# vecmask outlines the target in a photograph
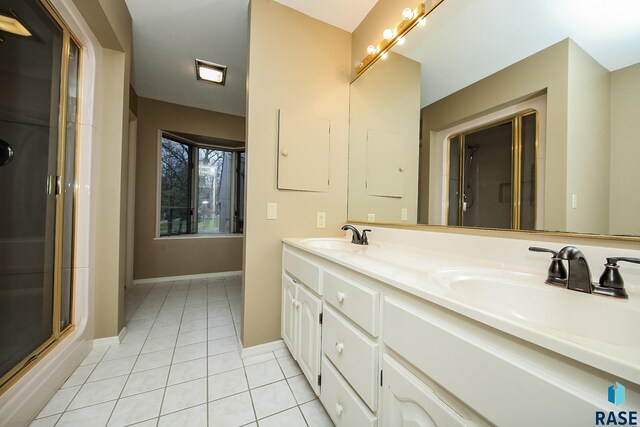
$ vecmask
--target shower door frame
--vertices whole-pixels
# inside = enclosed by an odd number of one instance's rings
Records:
[[[54,21],[59,25],[63,33],[63,39],[62,48],[60,53],[61,57],[59,89],[60,93],[59,104],[57,143],[58,154],[57,161],[57,168],[58,174],[55,178],[55,214],[53,290],[52,310],[53,314],[52,335],[18,363],[13,368],[0,378],[0,396],[4,393],[35,365],[60,342],[75,330],[75,300],[76,296],[75,287],[76,282],[75,267],[77,244],[78,199],[77,194],[79,175],[80,144],[79,125],[81,117],[83,65],[84,46],[48,0],[37,0]],[[74,141],[75,146],[74,157],[74,196],[72,228],[72,234],[73,248],[71,256],[72,261],[70,282],[71,294],[69,324],[64,328],[60,328],[62,292],[62,271],[64,206],[65,160],[66,150],[70,49],[72,40],[78,48],[78,67],[77,96],[74,132],[75,136]]]
[[[458,226],[464,226],[464,187],[465,171],[464,164],[466,156],[465,141],[466,135],[509,123],[512,124],[511,188],[511,230],[521,230],[521,217],[522,207],[521,203],[522,189],[522,118],[535,114],[535,161],[538,162],[539,138],[539,112],[534,109],[527,109],[506,118],[500,119],[492,122],[458,132],[449,136],[448,140],[449,152],[452,139],[459,138],[458,161],[459,168],[458,175],[458,189],[457,218]],[[537,192],[534,187],[533,193],[534,197],[534,229],[537,222]],[[538,182],[538,168],[535,167],[533,181],[537,188]],[[447,206],[452,201],[448,200]],[[449,155],[449,163],[452,160]]]

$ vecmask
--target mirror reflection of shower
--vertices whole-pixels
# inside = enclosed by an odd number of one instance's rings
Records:
[[[448,224],[476,227],[506,229],[533,229],[535,222],[535,198],[536,112],[527,112],[480,128],[472,129],[450,137],[449,142],[449,201]]]

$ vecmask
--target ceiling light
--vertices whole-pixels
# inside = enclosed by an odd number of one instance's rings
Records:
[[[390,29],[385,29],[383,33],[383,37],[385,40],[389,40],[393,38],[394,36],[394,31]]]
[[[222,65],[217,64],[201,60],[196,59],[196,75],[198,80],[203,80],[221,85],[225,85],[227,67]]]
[[[377,53],[377,48],[375,46],[371,45],[370,44],[367,48],[367,50],[368,54],[372,55]]]
[[[11,11],[0,10],[0,31],[2,31],[22,36],[28,37],[32,35],[20,21],[16,15]]]

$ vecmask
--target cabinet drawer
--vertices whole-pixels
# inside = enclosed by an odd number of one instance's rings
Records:
[[[319,295],[322,295],[322,290],[320,270],[320,266],[305,257],[291,251],[285,247],[283,254],[283,269],[295,278],[297,282],[302,283]]]
[[[372,427],[377,427],[377,420],[350,387],[328,360],[326,357],[323,357],[322,366],[322,382],[320,398],[330,417],[337,427],[363,427],[367,426]]]
[[[379,334],[379,292],[372,290],[367,287],[329,271],[324,271],[323,277],[324,299],[370,334],[376,338]]]
[[[592,425],[595,411],[602,410],[606,404],[605,398],[600,405],[591,390],[585,389],[563,376],[560,368],[567,369],[538,353],[523,354],[532,351],[528,346],[523,350],[515,343],[437,308],[418,307],[391,299],[385,298],[383,308],[383,324],[382,328],[385,344],[456,397],[493,424],[500,425],[534,426],[549,425]],[[518,408],[508,411],[504,408]]]
[[[374,343],[361,332],[329,307],[325,307],[323,319],[322,348],[325,354],[364,401],[374,412],[377,408],[378,373],[378,345]]]

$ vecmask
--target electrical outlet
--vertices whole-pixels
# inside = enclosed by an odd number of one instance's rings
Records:
[[[375,222],[376,219],[376,215],[372,213],[369,213],[368,216],[368,222]]]
[[[576,194],[572,194],[572,209],[577,209],[578,207],[578,195]]]
[[[326,228],[326,213],[324,212],[317,212],[316,224],[316,228],[322,229]]]

